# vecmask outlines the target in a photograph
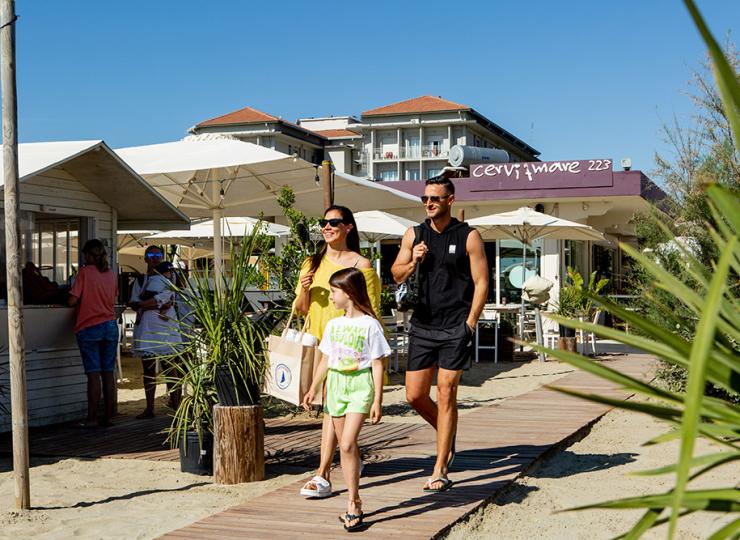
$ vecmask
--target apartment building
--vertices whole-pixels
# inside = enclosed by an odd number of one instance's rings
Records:
[[[382,181],[411,180],[423,180],[438,175],[447,164],[450,148],[456,144],[486,148],[499,148],[508,151],[512,161],[537,161],[538,151],[480,114],[470,107],[435,96],[423,96],[369,110],[361,113],[361,122],[352,126],[351,130],[363,133],[363,175]]]
[[[189,132],[196,135],[203,134],[220,134],[232,136],[240,140],[257,144],[290,155],[295,155],[309,162],[319,164],[324,158],[324,151],[329,140],[324,136],[276,116],[248,107],[247,107],[201,122],[190,128]]]
[[[371,109],[361,113],[360,118],[349,116],[302,118],[293,123],[249,107],[202,122],[190,129],[191,133],[221,133],[230,135],[317,163],[324,159],[330,160],[339,171],[380,181],[422,180],[439,174],[447,163],[450,148],[456,144],[486,148],[499,148],[508,151],[512,161],[538,161],[538,151],[468,106],[433,96],[423,96]]]

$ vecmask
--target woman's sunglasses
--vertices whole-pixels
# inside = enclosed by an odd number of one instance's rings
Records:
[[[436,204],[441,202],[441,200],[449,198],[450,195],[440,196],[428,196],[424,195],[420,197],[421,201],[423,204],[427,204],[429,202],[434,203]]]
[[[331,226],[333,228],[337,228],[339,225],[344,223],[344,220],[340,218],[332,218],[330,219],[320,219],[319,222],[320,228],[325,228],[327,224]]]
[[[149,252],[151,253],[147,253],[143,256],[147,259],[162,258],[162,253],[156,252]]]

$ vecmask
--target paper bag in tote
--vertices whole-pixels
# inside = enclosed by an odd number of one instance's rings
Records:
[[[300,404],[306,394],[310,390],[313,379],[314,372],[319,366],[321,354],[317,345],[305,345],[301,342],[306,334],[305,330],[308,320],[304,324],[303,329],[299,332],[289,331],[293,313],[280,336],[274,335],[269,336],[268,348],[269,368],[265,381],[265,392],[269,395],[296,405]],[[313,403],[320,405],[322,401],[321,391],[318,391]]]

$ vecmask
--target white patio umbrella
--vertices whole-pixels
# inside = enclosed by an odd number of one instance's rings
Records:
[[[221,274],[221,218],[225,216],[275,216],[283,214],[276,200],[283,186],[291,187],[296,197],[295,208],[309,215],[321,215],[324,209],[319,167],[298,158],[250,143],[228,139],[190,140],[120,149],[116,152],[167,199],[190,217],[204,217],[213,219],[214,259],[216,276]],[[334,176],[334,201],[357,210],[404,206],[416,199],[410,195],[367,180],[336,172]]]
[[[532,246],[534,241],[545,238],[550,239],[583,240],[597,241],[604,240],[603,234],[587,225],[544,214],[536,211],[529,207],[522,207],[517,210],[485,216],[468,220],[468,224],[477,228],[480,232],[483,239],[494,240],[511,238],[517,240],[523,244],[523,259],[522,268],[526,277],[526,252],[527,246]],[[520,338],[523,338],[523,321],[520,325]],[[522,295],[522,322],[524,313],[524,300]]]
[[[374,244],[374,249],[376,253],[380,250],[380,241],[388,239],[402,238],[407,229],[417,224],[416,222],[393,214],[377,210],[354,212],[355,221],[357,223],[360,239]],[[380,276],[380,260],[376,258],[376,271]]]
[[[194,247],[207,247],[213,245],[214,235],[214,226],[213,219],[192,224],[189,230],[180,230],[166,231],[149,235],[144,239],[149,243],[172,244],[184,245]],[[241,238],[251,235],[260,220],[248,217],[229,217],[223,219],[221,227],[222,237]],[[268,236],[287,236],[291,230],[287,226],[261,221],[262,232]]]
[[[406,218],[378,210],[365,211],[355,212],[354,214],[361,240],[374,243],[386,239],[401,238],[407,229],[418,223]]]
[[[529,207],[522,207],[518,210],[485,216],[468,220],[468,224],[477,228],[480,232],[483,238],[493,240],[511,238],[531,246],[534,241],[543,238],[553,239],[584,240],[599,241],[604,239],[603,234],[597,231],[590,226],[537,212]]]
[[[146,245],[146,242],[141,239],[156,233],[154,230],[133,230],[131,231],[118,231],[117,236],[117,246],[118,250],[134,247],[142,247]]]

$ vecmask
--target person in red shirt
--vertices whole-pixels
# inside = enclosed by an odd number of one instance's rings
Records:
[[[85,266],[81,268],[71,289],[68,304],[77,307],[77,316],[74,330],[80,350],[87,381],[88,415],[81,427],[109,426],[114,409],[115,383],[113,374],[116,361],[118,341],[118,329],[114,306],[118,293],[118,282],[116,274],[109,266],[105,248],[101,240],[93,239],[86,242],[82,250],[85,258]],[[98,410],[101,392],[101,384],[106,406],[103,419],[98,422]]]

